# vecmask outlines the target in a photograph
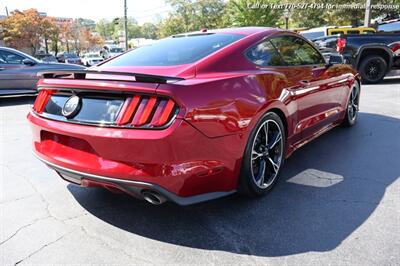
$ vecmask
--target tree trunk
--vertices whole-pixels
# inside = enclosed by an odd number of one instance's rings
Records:
[[[49,53],[48,44],[48,40],[45,36],[45,51],[47,55]]]

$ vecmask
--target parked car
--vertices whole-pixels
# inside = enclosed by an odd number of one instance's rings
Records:
[[[341,34],[369,34],[377,32],[374,28],[370,27],[357,27],[345,26],[341,27],[335,26],[325,26],[327,27],[322,27],[314,28],[300,32],[301,35],[310,40],[313,40],[322,37]]]
[[[64,52],[65,53],[58,54],[57,57],[58,62],[63,63],[72,64],[76,64],[81,65],[82,63],[81,59],[75,54],[74,53],[70,53]]]
[[[105,44],[100,52],[100,55],[105,59],[107,59],[115,57],[123,53],[123,49],[115,45],[113,45],[107,44],[106,46]]]
[[[378,31],[389,32],[400,32],[400,20],[392,20],[394,21],[389,21],[378,25]]]
[[[99,54],[95,53],[85,53],[81,59],[83,65],[87,66],[87,67],[96,65],[104,60]]]
[[[398,54],[400,38],[400,33],[377,33],[369,35],[344,35],[332,36],[328,38],[317,39],[313,42],[323,51],[335,50],[343,55],[345,63],[350,64],[356,69],[358,70],[364,83],[378,83],[392,70],[396,71],[396,70],[400,69],[399,56]]]
[[[50,54],[42,53],[38,53],[37,55],[36,53],[34,57],[39,60],[43,62],[52,63],[57,63],[58,61],[56,57]]]
[[[0,47],[0,97],[5,96],[9,96],[31,94],[36,94],[37,92],[36,84],[38,80],[37,73],[40,71],[46,71],[63,69],[70,70],[74,70],[83,69],[83,67],[73,65],[54,63],[50,63],[42,62],[31,56],[14,49],[4,47]]]
[[[43,79],[38,82],[40,92],[28,116],[33,132],[34,151],[41,160],[60,174],[63,179],[85,187],[100,186],[113,190],[118,189],[154,204],[161,204],[167,200],[185,205],[221,197],[238,191],[248,196],[261,196],[271,190],[276,183],[285,161],[296,149],[337,125],[353,126],[356,121],[359,103],[360,85],[358,74],[350,65],[334,64],[330,59],[326,60],[313,44],[294,32],[268,28],[252,27],[211,30],[180,34],[134,50],[84,71],[71,71],[68,77],[65,72],[42,72]]]

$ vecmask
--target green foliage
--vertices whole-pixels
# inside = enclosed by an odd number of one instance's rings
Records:
[[[221,18],[224,11],[225,5],[223,0],[167,0],[168,4],[170,4],[173,10],[166,19],[162,20],[158,28],[158,37],[164,37],[183,32],[197,31],[203,28],[217,28],[221,26],[222,22]]]
[[[277,0],[229,0],[227,4],[223,18],[223,25],[227,27],[259,26],[273,27],[277,26],[279,21],[282,17],[283,10],[279,9],[263,8],[270,4],[277,4],[281,2]]]
[[[156,39],[157,37],[157,26],[152,23],[144,23],[141,28],[141,35],[143,38],[150,39]]]
[[[262,26],[271,27],[284,27],[285,21],[283,14],[285,4],[307,4],[340,5],[353,3],[346,0],[270,0],[165,0],[171,6],[172,10],[163,20],[159,15],[157,23],[146,23],[140,26],[131,18],[128,24],[129,38],[143,37],[152,39],[164,37],[185,32],[197,31],[203,28],[207,28],[212,29],[224,27]],[[309,8],[303,9],[299,8],[295,9],[289,9],[289,28],[309,28],[332,25],[332,26],[359,25],[363,24],[364,18],[365,10],[361,9],[337,9]],[[117,25],[110,21],[102,20],[97,23],[96,30],[104,39],[112,39],[117,40],[121,30],[123,30],[122,18],[119,18],[119,24]],[[400,4],[400,0],[372,0],[372,4]],[[388,11],[376,9],[372,11],[372,19],[384,14]],[[363,4],[365,0],[354,2],[354,4]],[[390,12],[399,13],[398,9]],[[275,8],[270,7],[275,4]]]

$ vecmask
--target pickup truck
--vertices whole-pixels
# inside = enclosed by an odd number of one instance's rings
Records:
[[[324,51],[335,50],[343,56],[345,63],[350,64],[360,73],[363,83],[378,83],[392,70],[400,70],[400,32],[398,33],[380,33],[360,35],[344,35],[328,36],[324,38],[315,39],[314,42],[320,49]]]

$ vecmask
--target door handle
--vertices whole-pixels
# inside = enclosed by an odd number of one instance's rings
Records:
[[[306,86],[310,85],[311,82],[307,80],[300,80],[299,82],[302,86]]]

